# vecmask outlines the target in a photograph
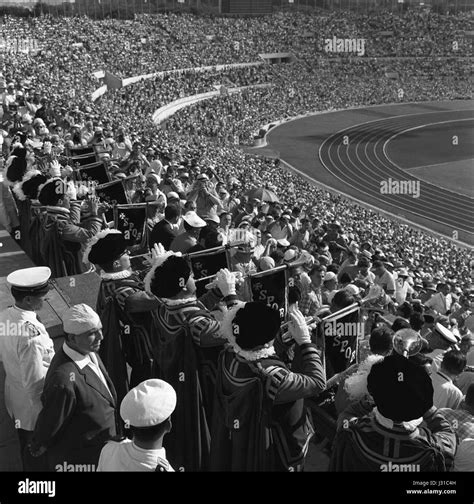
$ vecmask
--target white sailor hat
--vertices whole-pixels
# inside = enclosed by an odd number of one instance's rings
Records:
[[[49,267],[32,267],[30,268],[20,269],[10,273],[7,277],[7,282],[10,286],[22,291],[40,294],[40,293],[49,291],[49,286],[48,282],[51,276],[51,271]]]
[[[438,334],[449,343],[454,344],[458,343],[458,340],[453,333],[453,332],[441,324],[441,323],[437,322],[434,327],[434,331]]]
[[[183,219],[186,223],[195,228],[202,228],[206,226],[206,222],[198,216],[196,212],[192,211],[188,211],[183,217]]]
[[[129,391],[122,401],[120,408],[120,414],[125,423],[131,426],[142,428],[151,427],[160,424],[170,417],[176,406],[177,398],[176,393],[172,386],[163,380],[157,379],[149,379],[141,383]]]

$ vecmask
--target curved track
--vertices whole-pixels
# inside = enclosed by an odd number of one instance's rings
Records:
[[[292,170],[328,190],[333,190],[361,203],[422,228],[442,234],[451,239],[458,239],[472,248],[474,244],[474,197],[421,179],[410,170],[404,170],[389,158],[386,153],[389,142],[405,131],[416,136],[423,127],[436,124],[446,125],[446,140],[458,130],[457,124],[474,128],[474,100],[454,100],[440,102],[434,101],[413,103],[378,105],[311,114],[283,122],[270,130],[266,136],[267,147],[262,149],[256,148],[253,153],[275,153]],[[419,182],[420,195],[417,199],[410,195],[381,194],[381,181],[388,179]],[[413,163],[416,168],[426,165],[426,141],[422,151],[416,152],[412,142],[408,148],[413,152]],[[447,152],[444,160],[441,149],[440,163],[457,162]],[[467,179],[465,183],[470,184],[471,180]],[[349,142],[343,142],[346,136]],[[450,176],[447,170],[446,177]]]
[[[406,172],[391,161],[387,156],[384,147],[391,138],[406,130],[429,124],[454,123],[464,120],[474,122],[473,112],[468,110],[457,110],[426,114],[415,114],[372,121],[368,123],[350,127],[332,135],[323,142],[319,150],[320,159],[325,168],[336,177],[374,200],[395,206],[400,211],[406,211],[426,219],[446,225],[455,230],[472,233],[474,224],[474,199],[421,180]],[[411,180],[420,182],[420,198],[414,198],[409,195],[399,195],[381,194],[380,183],[389,178],[396,180]]]

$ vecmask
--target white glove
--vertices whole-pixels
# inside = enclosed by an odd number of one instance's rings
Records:
[[[66,167],[61,167],[61,171],[60,175],[62,178],[71,177],[73,173],[73,168],[68,165],[64,166]]]
[[[43,145],[43,151],[47,154],[51,154],[52,148],[52,143],[48,141],[45,141]]]
[[[300,345],[307,343],[311,343],[310,332],[306,322],[305,318],[302,313],[298,310],[293,310],[289,313],[290,317],[289,326],[289,331],[296,343]]]
[[[50,164],[50,167],[49,172],[52,177],[60,177],[61,175],[61,166],[57,160],[53,160]],[[45,144],[47,143],[49,142],[45,142]]]
[[[152,261],[165,254],[166,254],[166,251],[161,243],[155,243],[153,249],[151,249],[151,251]]]
[[[219,271],[216,276],[216,285],[219,289],[224,297],[231,295],[236,295],[236,285],[235,287],[236,279],[236,275],[231,272],[226,268]]]

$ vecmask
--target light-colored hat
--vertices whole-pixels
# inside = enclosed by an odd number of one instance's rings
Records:
[[[172,191],[167,194],[167,200],[174,199],[175,199],[179,200],[180,198],[177,192]]]
[[[183,216],[183,220],[189,225],[195,228],[202,228],[206,226],[206,222],[197,215],[197,213],[193,211],[189,211]]]
[[[48,282],[51,276],[51,271],[49,267],[32,267],[30,268],[20,269],[10,273],[7,277],[7,282],[11,287],[15,287],[17,290],[30,291],[39,291],[44,289],[48,286]]]
[[[297,254],[296,250],[292,249],[288,249],[284,254],[284,261],[288,261],[287,262],[294,260],[296,258]]]
[[[122,401],[120,408],[120,414],[125,423],[134,427],[143,428],[155,426],[163,422],[170,417],[176,407],[177,399],[176,393],[172,386],[163,380],[157,379],[149,379],[141,383],[129,391]]]
[[[63,314],[63,328],[65,333],[68,334],[77,335],[82,334],[93,329],[101,329],[102,325],[101,321],[97,313],[88,305],[81,303],[71,307]]]
[[[458,343],[458,340],[453,333],[453,332],[441,324],[441,323],[437,322],[434,327],[434,331],[438,334],[449,343],[454,344]]]
[[[280,246],[286,247],[290,246],[290,245],[289,241],[283,238],[282,239],[278,239],[277,242]]]
[[[259,261],[259,266],[262,271],[266,271],[271,269],[275,267],[275,262],[273,258],[269,256],[263,256]]]
[[[337,279],[337,275],[334,272],[330,271],[326,273],[324,277],[324,282],[333,280]]]
[[[343,289],[347,292],[352,295],[359,295],[362,289],[353,284],[349,284]]]

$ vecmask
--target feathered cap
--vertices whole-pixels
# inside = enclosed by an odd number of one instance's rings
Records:
[[[169,251],[156,258],[151,269],[145,278],[145,290],[160,298],[172,298],[182,291],[186,284],[191,274],[191,269],[188,263],[184,258],[181,253],[176,253]]]
[[[123,234],[119,230],[113,229],[105,229],[98,233],[88,241],[83,257],[84,257],[84,262],[88,262],[99,265],[110,263],[120,258],[125,253],[127,245]]]
[[[58,203],[64,196],[67,192],[67,186],[63,180],[59,177],[55,177],[46,181],[45,183],[39,186],[38,191],[38,199],[42,205],[52,206],[56,206]]]
[[[26,149],[21,144],[17,144],[11,153],[5,164],[5,178],[8,183],[12,185],[21,181],[25,174],[27,169],[26,153]]]
[[[14,185],[13,191],[19,200],[24,201],[28,199],[34,200],[38,198],[38,193],[40,186],[46,183],[47,177],[38,170],[31,170],[26,173],[21,182]]]
[[[254,360],[274,354],[273,346],[269,343],[277,336],[281,323],[280,316],[278,310],[273,309],[262,303],[252,302],[238,302],[236,305],[225,313],[221,326],[221,335],[228,340],[234,351],[248,360]],[[258,350],[254,350],[260,347],[264,347]]]

